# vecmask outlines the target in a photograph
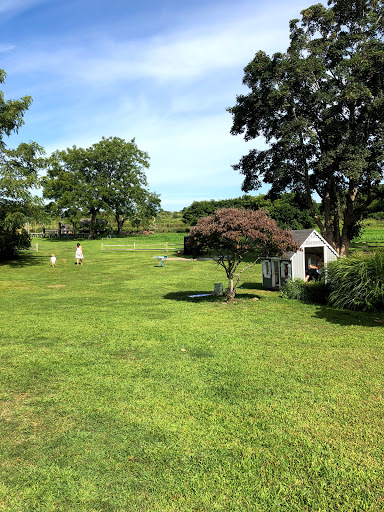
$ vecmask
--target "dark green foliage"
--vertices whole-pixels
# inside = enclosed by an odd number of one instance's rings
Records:
[[[19,249],[28,249],[30,246],[30,238],[27,232],[23,229],[20,233],[16,232],[11,232],[0,228],[0,260],[5,260],[12,259],[16,257]]]
[[[29,96],[24,97],[19,100],[5,100],[2,90],[0,92],[0,259],[14,258],[17,254],[17,249],[28,248],[30,244],[29,236],[22,230],[26,215],[30,215],[38,206],[39,200],[32,196],[31,189],[37,187],[39,183],[38,171],[44,167],[43,149],[36,142],[20,143],[16,149],[7,148],[3,140],[4,135],[8,136],[15,132],[24,124],[23,117],[32,100]],[[0,84],[4,82],[6,75],[4,71],[0,69]]]
[[[82,213],[90,216],[90,238],[95,238],[97,217],[102,211],[113,212],[116,221],[118,234],[120,234],[125,221],[129,218],[135,227],[153,219],[160,208],[160,197],[147,189],[147,179],[144,171],[149,167],[149,156],[146,152],[139,150],[134,138],[129,142],[117,137],[103,138],[102,140],[85,149],[74,146],[63,151],[55,151],[49,160],[47,176],[43,179],[44,197],[53,200],[53,207],[57,214],[74,222],[79,218]]]
[[[323,280],[306,282],[301,279],[296,279],[292,280],[288,280],[281,289],[281,297],[288,299],[296,299],[304,302],[318,304],[327,304],[329,293],[329,285]]]
[[[383,178],[384,146],[384,57],[383,22],[384,8],[382,0],[330,0],[327,7],[319,3],[303,10],[301,20],[292,20],[290,24],[290,45],[286,51],[269,56],[260,50],[245,68],[243,84],[249,88],[249,93],[237,95],[236,105],[228,110],[233,116],[232,135],[243,135],[246,142],[263,136],[269,147],[263,151],[253,149],[233,168],[244,175],[243,191],[258,190],[264,182],[270,184],[272,194],[280,194],[288,190],[304,194],[315,221],[325,239],[341,254],[347,254],[350,240],[357,235],[358,224],[372,201],[378,197],[378,188]],[[314,193],[321,198],[321,217],[313,207]]]
[[[30,238],[26,231],[22,228],[25,221],[25,217],[21,210],[23,206],[12,201],[7,201],[3,199],[0,199],[0,260],[11,259],[18,255],[16,250],[30,248]]]
[[[253,210],[257,210],[263,208],[270,208],[271,202],[262,195],[252,196],[245,195],[239,198],[218,200],[200,201],[194,201],[189,207],[185,207],[182,211],[182,217],[184,222],[192,226],[196,225],[199,219],[214,214],[215,211],[224,208],[241,208]]]
[[[0,147],[4,147],[3,137],[4,135],[8,136],[15,132],[17,133],[19,129],[24,123],[24,115],[33,100],[30,96],[26,96],[18,100],[5,100],[2,90],[0,92]],[[6,74],[4,70],[0,69],[0,84],[5,82]]]
[[[302,200],[298,194],[292,193],[286,193],[281,195],[281,197],[271,201],[271,205],[268,209],[269,216],[275,220],[278,226],[282,229],[298,230],[302,229],[306,229],[314,227],[314,221],[308,208],[304,205]],[[313,206],[317,211],[317,204]]]
[[[378,198],[374,200],[368,208],[367,211],[367,217],[373,219],[379,220],[383,220],[384,218],[384,185],[380,185],[378,189]]]
[[[377,250],[376,252],[370,253],[355,253],[351,256],[347,258],[343,258],[329,264],[327,268],[329,283],[331,290],[329,298],[329,304],[335,307],[352,310],[369,311],[384,311],[384,250]]]
[[[314,223],[309,209],[307,208],[303,199],[299,194],[291,193],[285,193],[273,199],[261,194],[257,196],[244,195],[244,196],[232,199],[203,201],[194,201],[191,206],[187,207],[182,210],[183,221],[187,224],[194,226],[200,218],[211,215],[217,210],[223,208],[241,208],[251,210],[267,209],[270,217],[276,221],[278,226],[282,229],[304,229],[313,227]]]

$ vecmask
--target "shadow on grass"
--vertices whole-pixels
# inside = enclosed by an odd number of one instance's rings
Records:
[[[12,260],[8,260],[0,261],[0,266],[5,265],[15,268],[23,267],[38,266],[47,261],[47,257],[29,254],[20,254],[16,259]]]
[[[214,353],[211,352],[206,350],[200,349],[190,349],[187,354],[189,354],[191,357],[200,359],[201,358],[209,358],[214,357]]]
[[[243,289],[260,290],[265,290],[260,282],[243,282],[245,283],[241,283],[239,289]]]
[[[190,290],[192,291],[175,292],[171,292],[164,295],[164,299],[172,300],[190,302],[209,302],[226,303],[226,296],[216,296],[206,291]],[[234,302],[242,300],[246,301],[253,300],[260,300],[260,296],[254,294],[246,293],[242,293],[238,292],[235,297]],[[197,295],[205,295],[200,297],[193,297]]]
[[[384,323],[383,314],[379,312],[373,312],[369,313],[345,310],[335,309],[328,307],[320,307],[313,315],[315,318],[324,319],[328,322],[342,326],[359,325],[369,327],[377,327],[384,328]]]
[[[211,294],[205,290],[201,291],[197,290],[190,290],[192,291],[172,292],[168,293],[164,295],[165,300],[166,299],[179,301],[196,302],[221,302],[225,301],[225,297],[221,297],[215,296]],[[189,296],[203,295],[205,296],[199,297],[191,297]],[[208,293],[210,295],[204,295]]]
[[[54,243],[73,242],[77,243],[78,242],[83,243],[89,241],[89,239],[87,238],[76,237],[72,238],[63,238],[65,237],[59,238],[60,237],[56,238],[50,238],[38,239],[40,240],[44,240],[44,243]],[[103,239],[99,238],[95,238],[94,240],[98,240],[100,241]]]

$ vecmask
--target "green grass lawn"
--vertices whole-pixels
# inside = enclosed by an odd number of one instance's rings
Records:
[[[187,296],[212,291],[215,282],[225,282],[223,271],[212,261],[166,261],[166,268],[159,268],[152,252],[100,252],[101,241],[83,241],[84,266],[75,266],[75,242],[39,239],[39,253],[26,253],[17,261],[0,265],[0,365],[0,509],[8,512],[51,511],[75,512],[112,511],[164,512],[217,511],[382,511],[384,506],[383,318],[377,315],[334,310],[281,299],[278,293],[261,290],[260,265],[247,272],[234,304],[228,305],[219,297],[192,299]],[[183,241],[183,234],[159,235],[155,241]],[[57,268],[51,268],[49,258],[52,252],[57,256]]]
[[[384,244],[384,221],[380,221],[369,219],[364,221],[363,228],[360,234],[357,238],[352,241],[355,243],[377,243],[380,245]],[[354,245],[352,242],[352,246]]]

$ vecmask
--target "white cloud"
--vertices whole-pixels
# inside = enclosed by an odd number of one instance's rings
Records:
[[[93,87],[107,85],[117,81],[126,81],[142,79],[151,79],[163,83],[177,80],[186,81],[196,80],[207,74],[213,74],[220,70],[243,67],[259,48],[276,51],[281,47],[281,24],[285,26],[286,39],[288,42],[288,19],[273,12],[274,21],[271,20],[272,13],[269,7],[253,6],[253,12],[248,12],[246,17],[241,17],[228,19],[217,19],[215,24],[202,24],[188,28],[182,27],[167,33],[145,38],[123,41],[112,36],[113,28],[107,34],[94,30],[49,41],[42,40],[33,48],[27,49],[23,48],[23,54],[19,56],[19,64],[13,63],[14,72],[44,71],[50,74],[54,73],[65,77],[65,81],[81,81],[89,84]],[[37,0],[26,0],[18,3],[27,5]]]
[[[48,0],[0,0],[0,14],[14,14],[26,10],[35,5],[40,4]]]
[[[15,47],[15,45],[9,44],[0,44],[0,53],[6,53],[14,49]]]

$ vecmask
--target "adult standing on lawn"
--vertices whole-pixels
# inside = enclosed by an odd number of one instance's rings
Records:
[[[83,254],[82,247],[80,243],[77,243],[76,250],[76,264],[79,265],[79,264],[82,265]]]

